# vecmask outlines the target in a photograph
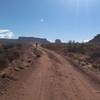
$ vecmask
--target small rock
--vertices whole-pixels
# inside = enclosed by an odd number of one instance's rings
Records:
[[[18,68],[23,69],[25,68],[21,66]]]
[[[15,71],[19,71],[20,69],[17,67],[14,68]]]
[[[31,67],[28,65],[26,65],[26,67]]]
[[[8,91],[6,88],[3,90],[7,92]]]
[[[0,91],[0,94],[3,95],[4,93],[4,91]]]
[[[96,91],[96,93],[100,93],[100,91]]]
[[[31,63],[33,61],[29,60],[28,59],[28,63]]]

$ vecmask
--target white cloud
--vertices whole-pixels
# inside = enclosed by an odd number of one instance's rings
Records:
[[[84,43],[91,41],[89,40],[85,40],[82,42],[86,42]]]
[[[13,32],[7,29],[0,29],[0,38],[5,38],[9,39],[13,38],[14,34]]]

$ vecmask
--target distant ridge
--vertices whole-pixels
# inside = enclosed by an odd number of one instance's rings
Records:
[[[29,37],[20,37],[17,39],[6,39],[0,38],[0,43],[8,44],[13,43],[30,43],[31,42],[36,43],[45,44],[50,43],[47,39],[43,38]]]
[[[100,34],[97,34],[93,39],[89,41],[89,43],[100,44]]]
[[[18,41],[19,39],[19,41],[28,42],[33,42],[45,44],[50,43],[47,39],[43,38],[30,37],[19,37]]]

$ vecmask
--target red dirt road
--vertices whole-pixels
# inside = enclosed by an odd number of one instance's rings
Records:
[[[38,60],[37,64],[32,66],[31,68],[26,69],[18,74],[18,80],[10,83],[6,91],[3,95],[0,95],[0,100],[100,100],[100,94],[99,90],[97,91],[84,76],[84,75],[79,72],[73,68],[73,66],[62,57],[54,52],[42,49],[41,50],[43,53],[41,57]]]

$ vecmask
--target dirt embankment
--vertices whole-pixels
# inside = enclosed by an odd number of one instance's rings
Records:
[[[0,94],[3,94],[3,92],[6,92],[6,89],[12,81],[17,81],[18,78],[17,77],[18,74],[22,71],[30,67],[35,63],[36,63],[37,59],[42,55],[41,51],[40,51],[33,46],[29,44],[23,45],[25,44],[20,44],[21,46],[20,48],[16,48],[13,50],[20,51],[18,52],[19,56],[19,57],[15,59],[14,57],[17,55],[12,55],[14,59],[13,58],[12,62],[8,62],[8,64],[1,70],[0,71]],[[8,48],[10,49],[9,52],[9,56],[12,52],[11,51],[10,53],[11,49],[12,48]],[[13,45],[16,46],[16,45],[17,44]]]

